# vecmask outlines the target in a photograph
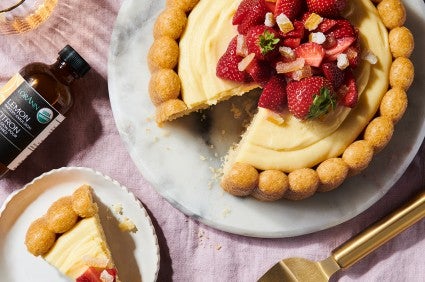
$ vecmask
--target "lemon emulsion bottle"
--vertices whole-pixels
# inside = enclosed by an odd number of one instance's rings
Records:
[[[31,63],[25,66],[0,89],[0,179],[9,171],[16,169],[23,160],[30,155],[35,148],[65,119],[64,115],[70,108],[73,101],[70,89],[70,85],[77,79],[85,75],[90,69],[89,64],[68,44],[59,53],[57,61],[51,65],[40,63]]]

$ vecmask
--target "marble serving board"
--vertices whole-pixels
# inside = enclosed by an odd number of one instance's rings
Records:
[[[331,192],[318,194],[306,200],[295,202],[284,200],[271,203],[263,203],[250,198],[238,198],[225,193],[220,187],[218,177],[223,158],[232,144],[238,142],[242,119],[234,119],[231,109],[245,102],[238,98],[221,103],[210,110],[185,117],[160,128],[154,123],[154,108],[149,99],[148,86],[150,75],[147,64],[147,53],[153,40],[152,29],[156,17],[165,6],[165,1],[127,0],[122,4],[111,39],[108,68],[108,77],[111,105],[118,129],[133,160],[142,174],[161,195],[182,212],[212,227],[232,233],[256,237],[270,238],[289,237],[317,231],[334,226],[354,217],[372,205],[388,191],[404,172],[414,157],[425,135],[425,98],[424,94],[425,66],[421,50],[425,50],[425,4],[420,0],[405,1],[408,15],[407,25],[414,34],[416,42],[416,50],[411,59],[416,63],[416,79],[409,92],[409,106],[405,115],[395,128],[395,134],[389,145],[375,157],[371,165],[361,174],[348,180],[339,188]]]

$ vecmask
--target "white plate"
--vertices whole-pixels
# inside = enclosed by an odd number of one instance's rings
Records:
[[[207,113],[209,124],[208,128],[200,121],[200,116],[195,114],[178,120],[162,128],[158,128],[152,120],[154,110],[148,94],[149,73],[146,56],[152,41],[152,27],[157,16],[164,7],[166,1],[125,0],[120,10],[111,40],[108,71],[109,90],[113,113],[119,131],[135,163],[143,175],[161,195],[181,211],[212,227],[233,233],[259,237],[285,237],[305,234],[334,226],[354,217],[372,205],[386,193],[404,172],[417,152],[425,134],[425,84],[425,66],[422,52],[425,48],[425,6],[421,0],[403,1],[406,5],[408,18],[406,25],[411,29],[415,37],[416,50],[412,56],[416,69],[415,82],[409,91],[409,106],[405,115],[396,127],[394,136],[389,145],[377,155],[364,173],[348,180],[339,188],[332,192],[320,194],[300,202],[279,201],[274,203],[262,203],[248,198],[244,199],[233,197],[223,192],[209,169],[220,167],[220,157],[226,154],[231,143],[238,140],[238,136],[232,135],[233,118],[225,115],[228,111],[229,103],[221,103]],[[226,135],[220,134],[226,126]],[[200,160],[203,155],[207,160]]]
[[[98,199],[100,215],[111,215],[103,224],[116,264],[120,272],[120,276],[123,281],[155,281],[158,273],[159,265],[159,247],[154,228],[146,211],[136,197],[119,183],[100,173],[87,168],[70,167],[50,171],[33,180],[23,188],[10,195],[3,205],[0,210],[0,265],[1,281],[15,282],[26,281],[70,281],[65,278],[54,268],[39,257],[35,257],[27,251],[24,242],[26,232],[31,222],[45,213],[50,205],[61,196],[69,195],[82,184],[88,184],[92,186]],[[135,224],[138,230],[133,233],[119,231],[116,222],[124,217],[130,218]],[[117,204],[122,204],[123,210],[123,215],[117,214],[109,208]]]

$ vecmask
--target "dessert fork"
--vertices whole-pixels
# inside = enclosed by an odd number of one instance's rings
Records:
[[[318,262],[312,261],[302,258],[289,258],[281,260],[266,272],[257,282],[317,282],[328,281],[333,274],[339,270],[348,268],[409,227],[425,217],[425,191],[423,191],[407,203],[381,220],[375,223],[331,252],[330,257]]]

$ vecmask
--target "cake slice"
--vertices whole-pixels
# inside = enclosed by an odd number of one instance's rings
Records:
[[[88,281],[117,282],[119,281],[116,268],[114,263],[112,257],[98,213],[98,205],[93,201],[92,188],[88,185],[84,185],[76,189],[72,196],[66,196],[59,199],[52,204],[44,216],[35,220],[28,229],[26,234],[25,243],[29,252],[35,256],[40,256],[64,275],[79,282]]]

